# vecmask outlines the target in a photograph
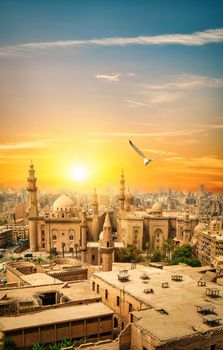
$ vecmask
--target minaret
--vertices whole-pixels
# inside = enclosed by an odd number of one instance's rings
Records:
[[[86,212],[83,208],[82,215],[82,221],[80,226],[81,228],[81,244],[80,248],[81,254],[81,262],[84,263],[86,262],[87,243],[87,229],[86,216]]]
[[[101,255],[102,261],[102,271],[112,271],[112,265],[114,246],[112,239],[112,228],[110,220],[109,214],[107,211],[103,227],[103,239],[100,248]]]
[[[184,222],[182,236],[183,234],[183,244],[187,244],[190,243],[191,230],[189,217],[189,213],[187,212],[185,215],[185,217]]]
[[[98,206],[98,199],[96,191],[96,188],[93,194],[93,199],[92,203],[93,211],[92,228],[92,240],[94,241],[98,241],[99,235],[99,223]]]
[[[124,176],[123,169],[122,170],[120,181],[120,190],[118,198],[119,202],[119,206],[120,210],[124,210],[125,195],[124,191],[125,193],[125,180]]]
[[[27,179],[28,202],[28,209],[29,229],[29,230],[30,251],[34,251],[38,250],[37,229],[38,205],[37,207],[37,190],[36,183],[37,179],[35,176],[35,172],[33,164],[31,162],[29,170],[29,175]]]

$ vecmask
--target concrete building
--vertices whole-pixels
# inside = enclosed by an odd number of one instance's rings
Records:
[[[91,283],[92,289],[97,291],[101,295],[103,303],[114,311],[114,325],[119,331],[124,328],[119,337],[119,349],[150,350],[160,349],[165,350],[199,350],[203,349],[208,350],[220,350],[223,346],[223,327],[222,323],[223,313],[223,307],[221,301],[223,293],[223,288],[215,283],[205,281],[205,268],[193,268],[186,266],[176,266],[166,267],[162,270],[153,268],[146,268],[142,266],[133,270],[102,272],[97,272],[92,275]]]
[[[219,220],[212,220],[209,225],[201,224],[197,225],[195,229],[194,239],[194,243],[196,247],[198,259],[201,261],[203,265],[213,265],[216,258],[223,255],[223,233],[222,222]]]
[[[61,283],[47,286],[30,287],[28,286],[15,289],[5,288],[1,291],[0,298],[0,312],[1,316],[0,329],[1,338],[8,336],[14,341],[17,349],[29,349],[36,343],[40,343],[44,344],[58,342],[66,338],[72,340],[86,339],[90,342],[107,339],[112,339],[113,329],[113,312],[101,302],[100,296],[90,290],[88,282]]]

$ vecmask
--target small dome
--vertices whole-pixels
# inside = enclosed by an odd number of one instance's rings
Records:
[[[103,230],[99,235],[99,241],[103,241],[103,237],[104,235]]]
[[[162,203],[157,202],[153,204],[151,210],[151,212],[155,212],[160,213],[162,212]]]
[[[66,195],[62,195],[56,199],[52,207],[53,211],[69,210],[74,208],[74,204],[73,200]]]
[[[198,223],[194,228],[194,233],[197,234],[201,232],[205,229],[205,224],[203,223]]]

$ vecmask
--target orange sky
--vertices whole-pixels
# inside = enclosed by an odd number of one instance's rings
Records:
[[[123,6],[117,18],[115,8],[104,11],[103,5],[83,7],[82,2],[76,2],[53,15],[49,2],[42,13],[42,3],[36,8],[28,7],[21,10],[16,4],[13,12],[9,5],[5,4],[5,14],[0,25],[1,32],[6,34],[0,37],[0,127],[0,182],[6,186],[24,186],[31,158],[37,171],[39,188],[59,188],[67,186],[75,190],[88,190],[104,188],[108,185],[118,186],[121,169],[125,169],[126,185],[133,189],[152,191],[160,187],[190,190],[196,190],[200,183],[204,183],[209,191],[223,191],[223,150],[222,146],[223,130],[223,90],[222,53],[223,29],[215,29],[219,24],[214,22],[213,6],[206,12],[201,13],[193,1],[194,11],[186,12],[175,6],[171,14],[144,1],[146,12],[135,4],[127,10]],[[150,157],[161,152],[169,153],[144,168],[142,159],[129,146],[129,138]],[[86,167],[88,174],[86,181],[82,183],[72,181],[69,170],[78,163]],[[141,20],[132,25],[136,12]],[[18,12],[27,23],[20,23]],[[42,21],[36,21],[37,10]],[[73,16],[68,10],[72,6]],[[86,24],[92,25],[91,32]],[[143,43],[140,35],[144,35]]]

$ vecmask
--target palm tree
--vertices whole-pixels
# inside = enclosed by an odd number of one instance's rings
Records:
[[[168,259],[166,260],[170,260],[170,254],[174,249],[175,244],[174,240],[170,239],[167,239],[163,241],[163,246],[164,256]]]
[[[62,251],[62,255],[64,259],[64,249],[66,245],[66,243],[64,242],[61,243]]]

